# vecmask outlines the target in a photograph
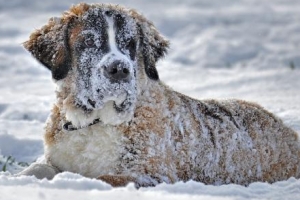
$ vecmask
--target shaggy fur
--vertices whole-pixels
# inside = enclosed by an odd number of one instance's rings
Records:
[[[45,154],[47,165],[59,171],[69,171],[93,178],[98,178],[115,186],[122,186],[133,181],[137,187],[144,186],[153,186],[161,182],[172,183],[179,181],[195,180],[208,184],[226,184],[233,183],[247,185],[255,181],[266,181],[270,183],[292,177],[300,178],[300,148],[297,133],[284,125],[281,120],[258,105],[240,100],[217,101],[213,100],[196,100],[174,91],[160,81],[156,69],[156,63],[165,53],[169,43],[160,35],[151,22],[135,11],[114,5],[98,4],[87,5],[82,3],[74,6],[60,18],[52,18],[48,24],[32,34],[24,46],[43,64],[52,71],[53,78],[57,85],[57,99],[47,123],[45,131]],[[102,102],[102,98],[94,98],[95,91],[91,90],[98,82],[89,81],[89,76],[85,79],[80,70],[89,64],[86,60],[82,66],[82,50],[78,51],[73,47],[82,41],[82,33],[89,19],[93,19],[92,28],[101,20],[101,31],[109,26],[106,20],[111,16],[115,16],[115,30],[129,24],[135,46],[135,56],[122,51],[132,68],[132,73],[130,83],[128,87],[132,96],[123,102],[131,101],[119,111],[115,107],[124,100],[122,93],[118,96]],[[73,131],[69,131],[62,128],[67,122],[71,122],[74,126],[83,128]],[[98,117],[102,122],[89,126],[88,124]],[[103,82],[98,90],[105,86],[111,87],[112,83],[108,82]],[[117,90],[113,87],[112,91],[117,93],[123,88],[121,82]],[[81,87],[79,80],[85,80],[86,87]],[[90,17],[96,13],[100,14],[98,18]],[[91,66],[90,71],[93,75],[95,66]],[[81,94],[80,105],[76,105]],[[116,40],[121,46],[121,38]],[[87,97],[91,92],[94,96]],[[105,12],[108,17],[103,18]],[[93,51],[89,50],[87,56]],[[31,172],[22,174],[35,174]]]

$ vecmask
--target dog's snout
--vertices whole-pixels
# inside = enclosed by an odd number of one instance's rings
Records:
[[[104,72],[107,78],[109,78],[112,82],[127,81],[128,81],[130,74],[130,72],[128,66],[123,62],[119,61],[115,61],[108,65],[105,65],[104,68]]]

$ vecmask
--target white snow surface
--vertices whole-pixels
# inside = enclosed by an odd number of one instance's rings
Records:
[[[156,26],[171,42],[169,53],[164,60],[159,62],[157,67],[160,75],[160,79],[176,90],[198,99],[216,98],[220,99],[237,98],[257,102],[281,118],[300,135],[300,5],[299,0],[189,0],[185,1],[175,0],[154,1],[138,0],[112,0],[111,3],[119,3],[136,9],[153,21]],[[82,1],[72,0],[59,1],[19,0],[6,1],[0,0],[0,149],[0,170],[8,170],[0,173],[0,199],[60,199],[64,198],[81,199],[147,199],[266,199],[297,199],[300,195],[300,180],[293,178],[272,184],[256,182],[247,187],[232,184],[220,186],[210,186],[191,181],[186,183],[179,182],[173,185],[161,184],[153,188],[143,188],[136,190],[132,184],[124,188],[112,188],[103,182],[67,172],[58,175],[52,180],[38,180],[33,177],[12,177],[11,175],[23,169],[25,165],[43,157],[43,129],[46,119],[55,100],[54,87],[50,72],[33,58],[20,45],[29,38],[30,33],[44,25],[50,17],[59,16],[72,5]]]

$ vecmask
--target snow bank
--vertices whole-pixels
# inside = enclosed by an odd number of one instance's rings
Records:
[[[122,196],[122,199],[182,199],[208,199],[274,199],[272,200],[290,199],[294,198],[300,193],[300,181],[293,178],[290,178],[289,180],[272,184],[262,183],[254,183],[247,187],[232,184],[220,186],[208,186],[198,182],[190,181],[186,183],[180,182],[173,185],[161,184],[153,188],[147,188],[135,189],[133,184],[129,184],[127,187],[121,188],[113,188],[109,185],[101,181],[93,179],[89,179],[73,173],[64,172],[64,173],[57,175],[52,181],[42,180],[38,180],[34,177],[10,177],[8,173],[4,173],[0,174],[0,180],[1,198],[6,199],[13,199],[18,196],[27,196],[29,195],[32,200],[37,199],[73,197],[71,199],[93,199],[101,197],[107,199],[118,199]]]

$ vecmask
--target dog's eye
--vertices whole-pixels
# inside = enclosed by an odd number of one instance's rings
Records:
[[[131,40],[126,46],[127,49],[131,50],[135,50],[136,46],[136,42],[133,40]]]
[[[129,50],[130,56],[131,59],[134,60],[136,49],[136,42],[133,40],[131,40],[128,44],[127,42],[126,48]]]
[[[90,48],[95,46],[95,42],[94,39],[90,38],[88,38],[85,40],[85,44],[87,48],[88,46]]]

